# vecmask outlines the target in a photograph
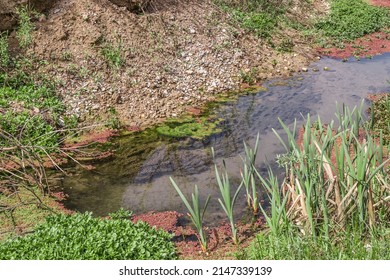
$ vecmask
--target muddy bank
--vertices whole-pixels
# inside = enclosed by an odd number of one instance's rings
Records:
[[[362,58],[370,58],[373,56],[382,54],[390,51],[390,39],[389,30],[382,32],[376,32],[357,39],[351,42],[342,43],[340,47],[322,48],[318,48],[317,50],[319,54],[335,58],[347,59],[351,57],[354,57],[359,60]]]
[[[205,227],[205,231],[207,235],[208,245],[208,252],[203,254],[199,243],[197,234],[188,218],[182,214],[175,211],[167,211],[163,212],[149,212],[131,217],[133,222],[143,221],[154,227],[163,229],[173,235],[173,239],[180,259],[236,259],[235,254],[239,254],[241,249],[248,246],[254,237],[254,233],[259,231],[264,223],[263,219],[257,218],[251,223],[238,223],[237,226],[240,244],[236,245],[232,242],[231,235],[231,230],[228,223],[224,223],[218,226],[211,227]]]

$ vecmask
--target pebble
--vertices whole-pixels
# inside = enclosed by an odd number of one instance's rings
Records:
[[[304,67],[302,69],[303,72],[308,72],[308,68]]]

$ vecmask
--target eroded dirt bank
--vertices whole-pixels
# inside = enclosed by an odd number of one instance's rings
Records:
[[[247,83],[260,83],[266,79],[277,76],[288,75],[299,70],[316,57],[315,51],[295,30],[288,27],[272,36],[273,48],[267,41],[244,30],[225,12],[211,1],[166,1],[164,5],[157,5],[160,1],[154,1],[153,9],[147,10],[140,14],[131,11],[125,7],[120,7],[107,0],[58,0],[50,10],[35,23],[34,42],[27,52],[38,59],[48,62],[40,65],[38,70],[54,78],[59,83],[59,91],[68,109],[68,115],[76,115],[79,121],[85,124],[108,122],[136,127],[144,127],[181,114],[190,107],[198,107],[214,98],[215,94],[225,91],[236,90]],[[318,0],[311,4],[298,2],[290,8],[289,15],[298,18],[302,21],[324,14],[328,8],[325,2]],[[292,42],[292,52],[281,51],[278,47],[288,40]]]

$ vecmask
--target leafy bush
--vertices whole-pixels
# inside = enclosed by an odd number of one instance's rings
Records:
[[[0,258],[5,259],[74,260],[72,259],[95,260],[106,260],[125,259],[129,260],[164,259],[176,259],[174,244],[170,240],[171,236],[166,232],[152,228],[144,222],[139,222],[135,224],[125,219],[105,219],[93,218],[90,212],[84,214],[64,215],[64,214],[49,216],[44,224],[38,226],[33,234],[6,241],[0,244]]]
[[[371,5],[362,0],[356,0],[352,1],[348,0],[334,0],[331,4],[331,11],[328,17],[316,24],[316,29],[323,31],[324,35],[327,36],[342,40],[352,40],[373,32],[378,31],[383,28],[390,26],[390,21],[389,12],[386,8],[376,7]]]

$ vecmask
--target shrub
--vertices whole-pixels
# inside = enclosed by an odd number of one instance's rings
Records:
[[[62,214],[50,216],[46,219],[46,223],[38,226],[33,234],[6,241],[0,244],[0,259],[25,259],[30,260],[34,259],[43,260],[71,260],[75,259],[92,260],[108,260],[125,259],[129,260],[166,259],[176,259],[174,244],[170,240],[171,236],[166,232],[152,228],[144,222],[139,222],[135,224],[126,219],[107,219],[93,218],[91,213],[67,215]]]

